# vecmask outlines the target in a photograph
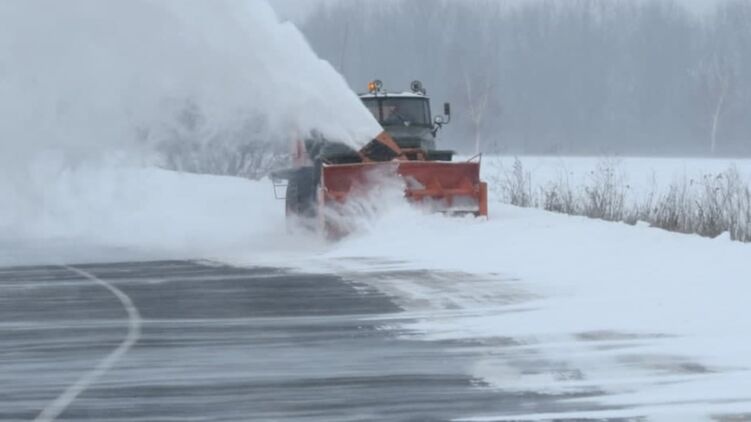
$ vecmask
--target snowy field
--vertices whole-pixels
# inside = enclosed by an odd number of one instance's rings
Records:
[[[182,174],[156,169],[103,169],[85,166],[63,172],[33,198],[17,194],[15,213],[2,216],[0,265],[54,263],[133,258],[203,258],[243,265],[272,265],[350,274],[409,269],[445,270],[458,274],[449,280],[369,279],[371,285],[397,298],[415,320],[405,327],[415,339],[482,339],[488,343],[488,359],[477,363],[474,373],[498,388],[511,391],[534,388],[559,394],[602,391],[602,404],[624,406],[622,411],[578,415],[583,418],[651,416],[650,420],[705,420],[708,415],[728,415],[751,412],[751,343],[747,331],[751,244],[672,233],[639,225],[631,226],[508,206],[491,199],[490,220],[427,215],[405,204],[394,191],[378,199],[381,211],[357,222],[358,231],[337,244],[286,230],[283,201],[275,200],[270,181],[254,182],[236,178]],[[717,160],[683,160],[624,159],[627,169],[636,169],[639,175],[659,174],[663,179],[724,169],[728,163]],[[596,159],[534,159],[535,178],[554,177],[560,164],[582,178]],[[513,342],[501,355],[493,355],[493,342]],[[478,420],[504,420],[493,415],[467,415]],[[529,415],[526,419],[554,418],[561,415]],[[738,167],[749,171],[748,161],[740,161]]]

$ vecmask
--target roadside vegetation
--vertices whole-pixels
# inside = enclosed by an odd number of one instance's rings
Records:
[[[158,147],[161,157],[161,166],[170,170],[201,174],[236,176],[257,180],[264,178],[272,171],[289,165],[289,141],[276,139],[268,128],[268,123],[263,116],[250,116],[246,123],[233,130],[219,129],[209,126],[199,106],[191,101],[175,105],[174,120],[153,136],[159,138]]]
[[[699,178],[686,178],[675,180],[662,189],[655,184],[646,191],[636,192],[628,183],[616,160],[602,159],[588,174],[585,183],[573,182],[564,176],[540,186],[534,185],[531,172],[525,169],[521,160],[517,158],[510,168],[499,165],[490,181],[502,201],[516,206],[541,208],[549,211],[633,224],[642,222],[654,227],[676,232],[697,234],[707,237],[727,236],[736,241],[751,242],[751,185],[733,165],[722,172],[704,175]]]
[[[259,180],[267,176],[271,171],[288,165],[288,154],[280,150],[277,144],[270,142],[250,142],[234,143],[218,140],[205,143],[200,142],[180,144],[176,143],[162,145],[163,159],[163,167],[167,169],[192,173],[235,176],[243,177],[253,180]]]

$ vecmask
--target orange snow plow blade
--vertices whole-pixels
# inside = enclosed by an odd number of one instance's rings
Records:
[[[372,162],[349,164],[322,165],[321,182],[323,204],[344,203],[353,196],[366,195],[370,187],[379,185],[380,179],[398,175],[403,181],[405,188],[404,196],[412,202],[423,204],[432,210],[452,214],[473,214],[479,216],[487,216],[487,185],[480,180],[480,162],[404,161],[393,161],[389,162]]]

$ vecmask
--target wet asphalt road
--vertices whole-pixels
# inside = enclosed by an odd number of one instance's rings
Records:
[[[564,410],[559,398],[533,393],[505,393],[469,376],[474,352],[467,344],[411,340],[397,329],[401,309],[388,297],[366,286],[334,275],[304,274],[273,268],[239,268],[189,261],[163,261],[72,266],[116,287],[130,298],[142,318],[141,333],[134,346],[66,407],[56,420],[87,421],[361,421],[382,420],[405,421],[440,421],[482,414],[515,414]],[[128,314],[114,293],[69,268],[57,266],[0,267],[0,421],[29,421],[121,344],[128,332]]]

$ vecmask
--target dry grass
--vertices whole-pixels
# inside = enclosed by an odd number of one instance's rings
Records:
[[[555,212],[634,224],[641,221],[658,228],[681,233],[693,233],[708,237],[716,237],[727,233],[731,239],[744,242],[751,242],[751,187],[734,166],[718,174],[708,174],[699,179],[685,179],[673,182],[666,189],[658,190],[655,186],[648,194],[629,201],[630,187],[614,160],[601,160],[595,169],[590,172],[585,183],[576,185],[564,178],[533,189],[530,172],[525,170],[521,161],[516,159],[511,169],[497,168],[491,183],[504,202],[523,207],[535,207]]]

